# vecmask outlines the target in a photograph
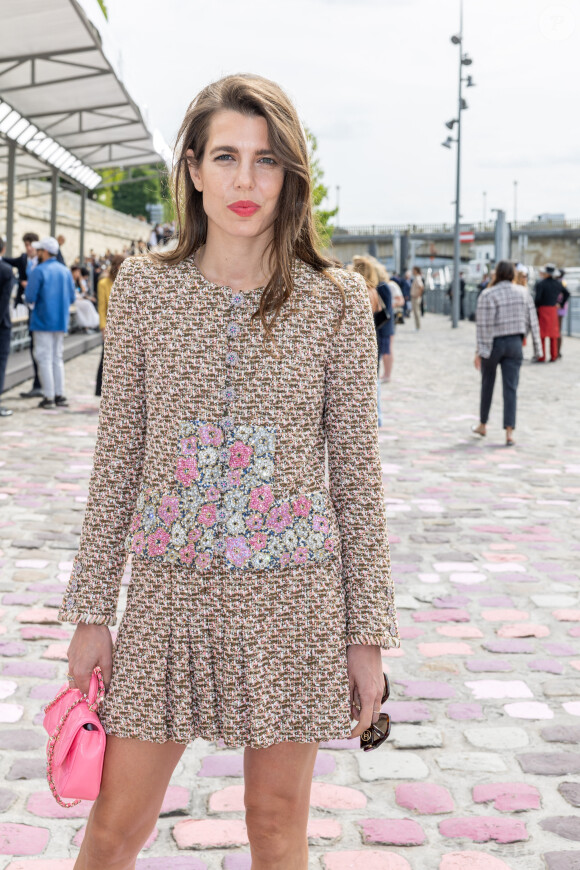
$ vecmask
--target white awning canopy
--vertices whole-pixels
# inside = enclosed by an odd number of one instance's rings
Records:
[[[95,0],[2,0],[0,27],[0,177],[6,178],[8,159],[8,140],[16,141],[19,147],[18,179],[40,173],[48,165],[85,187],[94,188],[100,181],[95,170],[113,166],[125,167],[162,161],[169,164],[171,155],[160,134],[149,130],[141,110],[131,97],[115,67],[120,66],[110,47],[106,22]]]

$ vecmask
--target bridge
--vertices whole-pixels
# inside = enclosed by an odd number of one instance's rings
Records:
[[[332,252],[345,263],[355,255],[367,252],[382,259],[399,258],[403,268],[408,264],[409,260],[439,262],[452,261],[453,255],[454,226],[450,224],[408,224],[340,226],[335,229],[332,239]],[[510,240],[510,257],[531,266],[540,266],[547,262],[554,262],[562,268],[580,266],[580,219],[573,220],[512,222],[508,225]],[[477,258],[494,260],[495,222],[462,224],[462,233],[473,233],[473,241],[461,244],[461,257],[464,262]]]

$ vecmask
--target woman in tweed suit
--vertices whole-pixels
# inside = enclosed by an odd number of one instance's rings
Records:
[[[377,349],[367,290],[361,278],[333,268],[317,251],[312,219],[307,145],[294,107],[276,84],[255,76],[231,76],[205,88],[190,106],[179,135],[174,181],[180,236],[173,252],[125,260],[111,294],[108,314],[102,399],[93,471],[80,545],[59,617],[78,625],[69,649],[69,669],[76,686],[86,691],[92,667],[101,665],[109,688],[101,714],[108,736],[102,790],[92,810],[76,870],[129,870],[155,823],[168,782],[186,744],[197,737],[245,746],[245,802],[253,870],[303,870],[308,866],[306,828],[313,765],[320,740],[360,735],[378,716],[383,688],[380,648],[398,645],[377,437],[376,396]],[[114,650],[108,626],[115,624],[118,592],[128,551],[132,560],[131,583]],[[330,489],[325,485],[325,445],[328,451]]]

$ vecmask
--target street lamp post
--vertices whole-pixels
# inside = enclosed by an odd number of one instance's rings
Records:
[[[466,81],[466,87],[473,87],[474,83],[471,76],[463,77],[463,67],[472,65],[472,60],[463,50],[463,0],[460,0],[460,33],[451,37],[451,42],[459,47],[458,116],[445,124],[451,130],[457,123],[457,139],[448,136],[446,142],[442,143],[444,147],[451,148],[451,143],[455,142],[457,146],[456,161],[456,186],[455,209],[454,246],[454,269],[452,289],[452,328],[457,328],[459,322],[460,308],[460,221],[461,217],[460,204],[461,180],[461,130],[462,112],[467,108],[467,104],[462,95],[463,82]]]

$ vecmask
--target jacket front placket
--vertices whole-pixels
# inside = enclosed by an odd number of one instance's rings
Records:
[[[239,364],[241,340],[243,321],[243,312],[246,300],[242,292],[231,291],[226,332],[225,375],[223,393],[221,398],[223,414],[220,424],[224,437],[219,457],[222,472],[218,484],[220,496],[217,512],[215,553],[223,556],[226,549],[226,524],[230,513],[224,505],[224,496],[233,486],[229,478],[229,466],[230,452],[227,445],[230,441],[236,424],[236,404],[238,399],[236,381],[236,371]]]

